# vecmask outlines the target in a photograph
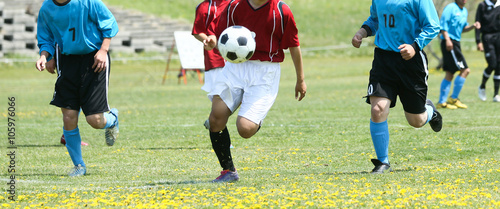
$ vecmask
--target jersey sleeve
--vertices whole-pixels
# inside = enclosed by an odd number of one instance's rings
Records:
[[[449,31],[450,28],[449,23],[451,15],[451,6],[450,8],[448,4],[448,6],[446,6],[442,13],[440,21],[440,30],[443,31]]]
[[[376,33],[378,29],[378,18],[376,10],[376,6],[372,0],[372,4],[370,7],[370,15],[365,22],[364,22],[362,27],[365,28],[369,28],[370,31],[366,31],[369,33],[366,35],[370,36],[374,36]]]
[[[421,51],[428,43],[438,35],[440,28],[438,15],[432,0],[420,0],[420,5],[416,5],[418,12],[418,20],[422,26],[422,30],[416,38],[415,42],[419,47]]]
[[[111,12],[104,4],[101,0],[93,0],[90,9],[89,14],[92,20],[96,22],[104,38],[111,38],[115,36],[118,32],[118,26],[117,22],[115,18]]]
[[[283,3],[282,7],[283,11],[283,25],[284,29],[283,38],[281,41],[280,46],[281,49],[286,49],[290,47],[295,47],[300,46],[299,40],[298,37],[298,30],[292,13],[290,8],[285,4]]]
[[[40,55],[43,51],[47,51],[50,55],[51,56],[46,59],[50,60],[52,56],[55,52],[55,44],[54,37],[50,30],[49,29],[47,23],[46,25],[46,20],[44,17],[43,11],[43,7],[41,8],[39,12],[37,24],[37,38],[39,50]]]
[[[206,21],[208,17],[207,18],[207,13],[205,12],[207,8],[204,6],[207,4],[203,4],[206,2],[202,2],[196,7],[195,14],[195,19],[193,24],[192,35],[194,35],[202,33],[208,33],[206,32],[207,28]]]
[[[476,11],[475,21],[478,22],[482,23],[483,11],[484,4],[482,3],[480,3]],[[475,38],[476,44],[480,43],[481,41],[480,37],[481,33],[481,29],[475,29]]]

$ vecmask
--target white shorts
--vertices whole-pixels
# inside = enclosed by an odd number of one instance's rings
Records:
[[[278,63],[255,61],[249,61],[236,64],[227,62],[221,73],[217,77],[216,82],[214,87],[208,95],[211,101],[214,95],[219,95],[229,109],[233,112],[240,106],[238,115],[247,119],[257,124],[261,124],[274,102],[278,94],[280,77],[280,64]]]
[[[201,89],[207,92],[208,93],[212,90],[215,85],[215,83],[216,79],[222,70],[222,67],[218,68],[214,68],[204,72],[204,84]]]

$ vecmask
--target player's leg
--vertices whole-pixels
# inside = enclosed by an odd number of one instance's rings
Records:
[[[500,69],[496,67],[494,77],[493,76],[494,85],[494,96],[493,101],[496,102],[500,102],[500,97],[499,93],[500,85]],[[500,64],[499,62],[497,66],[500,66]]]
[[[86,171],[85,164],[82,157],[81,146],[81,138],[79,130],[77,126],[78,122],[78,111],[64,108],[61,109],[63,116],[63,120],[64,124],[63,131],[66,141],[66,146],[69,154],[75,167],[70,171],[69,176],[78,176],[85,175]]]
[[[494,81],[494,97],[493,101],[496,102],[500,102],[500,97],[499,93],[500,85],[500,60],[496,60],[495,71],[493,79]],[[500,38],[498,35],[496,38],[495,55],[495,59],[500,59]]]
[[[478,89],[478,94],[479,98],[483,101],[486,101],[487,98],[486,93],[486,84],[489,78],[490,78],[493,71],[498,68],[498,64],[497,57],[498,57],[497,53],[500,53],[500,48],[496,48],[495,40],[492,36],[487,34],[483,36],[483,42],[485,58],[488,66],[487,67],[483,72],[482,79],[481,83]]]
[[[388,118],[391,101],[387,98],[384,97],[370,96],[371,112],[370,127],[370,131],[372,140],[377,157],[377,159],[372,159],[373,164],[374,162],[375,167],[372,171],[372,173],[382,173],[390,168],[388,156],[389,148],[389,133],[387,119]]]
[[[459,74],[456,77],[454,81],[454,86],[453,91],[450,97],[447,101],[448,104],[451,104],[459,108],[466,109],[467,105],[463,104],[458,98],[461,91],[468,75],[470,73],[470,69],[468,67],[467,63],[463,54],[461,51],[460,42],[458,42],[454,41],[454,48],[452,51],[455,62],[456,65],[459,70]]]
[[[453,79],[453,73],[449,71],[445,71],[445,76],[442,81],[440,87],[440,93],[439,100],[437,106],[438,108],[457,109],[456,105],[448,104],[446,101],[450,91],[452,79]]]
[[[81,152],[81,138],[77,123],[78,125],[79,101],[79,79],[82,77],[78,70],[74,70],[75,66],[78,68],[79,60],[72,56],[68,56],[57,53],[57,66],[58,76],[55,85],[55,89],[52,100],[50,104],[61,108],[63,119],[63,134],[65,137],[66,147],[74,165],[73,169],[69,173],[70,176],[80,176],[86,173],[85,163],[84,163]]]
[[[454,50],[448,51],[446,48],[446,41],[442,40],[440,45],[443,57],[443,71],[445,72],[445,76],[442,81],[440,87],[440,94],[437,106],[439,108],[456,109],[458,108],[454,105],[446,103],[451,87],[451,83],[453,79],[453,76],[458,69],[457,66],[457,61],[455,57]]]
[[[456,77],[454,81],[454,86],[453,91],[450,97],[448,98],[447,103],[451,104],[459,108],[465,109],[469,107],[468,106],[462,103],[458,98],[461,91],[463,87],[467,77],[470,72],[470,70],[469,68],[465,68],[465,69],[460,70],[460,72]]]
[[[212,182],[220,182],[237,181],[239,177],[234,166],[232,159],[231,151],[230,147],[231,143],[230,136],[228,130],[226,126],[228,119],[231,114],[231,110],[227,106],[225,102],[218,95],[214,95],[212,99],[212,110],[209,117],[210,124],[209,135],[211,140],[212,146],[222,168],[221,175]]]
[[[61,136],[60,141],[61,144],[66,145],[66,141],[65,139],[64,132]],[[88,146],[88,143],[87,143],[83,141],[81,141],[81,145],[84,146]],[[78,116],[80,115],[81,109],[80,110],[78,114]]]
[[[110,60],[108,55],[106,70],[96,73],[91,66],[93,65],[95,52],[83,56],[83,58],[86,65],[86,74],[85,78],[82,82],[80,100],[83,101],[82,105],[82,110],[86,116],[87,123],[95,129],[105,129],[105,138],[107,146],[112,146],[118,137],[119,129],[118,111],[115,107],[110,110],[108,102],[108,95],[110,67]]]
[[[418,128],[424,126],[428,121],[432,129],[436,132],[440,131],[442,127],[442,119],[441,115],[437,110],[431,100],[427,99],[427,95],[428,87],[427,83],[428,76],[427,59],[424,51],[421,51],[415,55],[413,64],[412,62],[405,63],[405,68],[408,69],[403,76],[405,81],[399,92],[400,100],[403,106],[408,123],[412,126]],[[451,73],[447,75],[453,75]]]

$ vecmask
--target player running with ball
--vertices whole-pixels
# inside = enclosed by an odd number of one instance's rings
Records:
[[[263,121],[274,102],[277,96],[280,78],[280,64],[284,59],[284,49],[289,49],[295,68],[297,79],[295,90],[295,96],[300,102],[304,97],[307,89],[304,77],[301,52],[298,37],[298,31],[290,8],[283,2],[279,0],[233,0],[208,30],[209,36],[204,41],[206,50],[211,50],[216,46],[217,38],[225,28],[235,25],[242,25],[255,33],[256,49],[254,55],[249,61],[236,64],[227,62],[217,79],[214,87],[209,94],[212,100],[212,109],[209,117],[211,142],[223,171],[213,182],[222,182],[237,181],[239,177],[234,165],[230,149],[231,140],[226,126],[229,116],[240,106],[236,123],[239,135],[244,138],[250,138],[258,131]]]
[[[111,39],[118,33],[118,26],[114,17],[101,0],[46,0],[40,9],[38,18],[37,33],[38,45],[40,49],[40,57],[35,66],[40,72],[46,68],[47,60],[54,56],[58,56],[56,60],[58,75],[52,100],[50,104],[61,108],[63,116],[63,133],[65,137],[67,149],[75,167],[70,171],[69,176],[81,176],[86,174],[86,167],[82,157],[81,148],[81,138],[78,126],[78,115],[81,108],[86,117],[87,123],[96,129],[105,129],[105,135],[106,143],[111,146],[115,141],[118,134],[118,111],[114,107],[109,113],[108,98],[107,99],[110,68],[110,61],[108,52]],[[60,54],[56,52],[56,43],[61,48]]]
[[[359,48],[363,38],[375,35],[375,42],[374,58],[370,75],[366,102],[371,104],[371,111],[370,130],[376,153],[378,159],[371,159],[375,167],[371,173],[383,173],[391,168],[388,157],[389,138],[388,117],[390,108],[395,106],[398,94],[408,122],[412,127],[423,127],[428,121],[432,129],[436,132],[440,131],[442,127],[442,118],[430,100],[427,100],[427,82],[428,74],[426,54],[422,50],[439,32],[440,28],[438,16],[432,0],[373,0],[370,9],[370,15],[352,39],[352,46]]]

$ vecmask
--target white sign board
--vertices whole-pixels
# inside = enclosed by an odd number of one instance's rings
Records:
[[[196,39],[191,33],[191,31],[174,31],[175,44],[176,44],[181,66],[184,69],[204,69],[204,51],[203,43]]]

